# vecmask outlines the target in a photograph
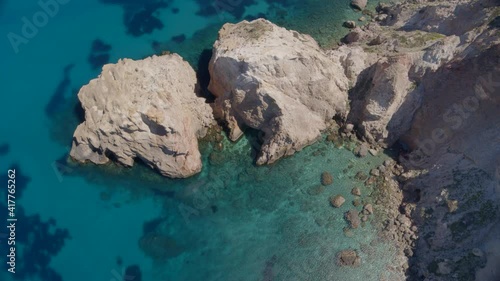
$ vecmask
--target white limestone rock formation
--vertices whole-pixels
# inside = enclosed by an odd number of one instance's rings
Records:
[[[321,131],[326,128],[326,123],[336,115],[345,116],[348,110],[347,91],[349,82],[341,65],[330,59],[312,37],[279,27],[266,20],[260,19],[251,22],[245,21],[235,24],[225,24],[219,32],[219,37],[214,46],[212,58],[209,67],[211,78],[209,89],[216,97],[215,106],[215,116],[225,121],[230,131],[230,139],[235,140],[242,136],[245,126],[264,132],[264,142],[257,160],[257,164],[273,163],[282,156],[289,155],[316,141],[320,136]]]
[[[197,96],[197,81],[195,73],[189,64],[176,54],[161,56],[155,56],[136,61],[128,59],[121,60],[116,64],[105,65],[100,76],[81,89],[78,95],[85,113],[85,122],[79,125],[75,131],[70,156],[81,163],[89,161],[98,164],[108,163],[110,158],[126,166],[132,166],[137,158],[158,171],[163,175],[174,178],[185,178],[197,173],[201,170],[202,165],[200,153],[198,149],[198,139],[206,134],[206,130],[213,122],[212,110],[203,98]]]

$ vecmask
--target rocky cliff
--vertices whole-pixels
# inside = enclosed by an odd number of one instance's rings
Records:
[[[402,149],[400,162],[406,170],[398,179],[401,183],[403,196],[400,212],[393,215],[409,217],[417,231],[418,239],[412,249],[404,251],[410,259],[408,274],[411,280],[499,280],[500,273],[494,264],[499,263],[500,240],[487,233],[499,231],[500,157],[500,127],[495,124],[500,124],[500,10],[498,1],[479,0],[475,1],[406,1],[393,6],[379,5],[377,18],[384,20],[354,30],[343,39],[348,44],[330,53],[342,63],[346,72],[351,74],[354,86],[349,93],[351,108],[346,122],[355,124],[359,137],[374,145],[387,147],[399,143]],[[394,229],[393,218],[389,217],[385,229]]]
[[[334,63],[310,36],[281,28],[266,20],[260,19],[250,22],[245,21],[237,24],[225,24],[220,31],[218,39],[214,45],[213,54],[209,67],[211,78],[209,89],[216,97],[215,104],[215,115],[224,121],[230,131],[230,139],[235,140],[241,137],[245,128],[254,128],[264,133],[263,145],[257,160],[258,164],[272,163],[285,155],[290,155],[317,140],[329,121],[335,116],[346,116],[348,109],[347,93],[348,81],[340,64]]]
[[[195,73],[191,66],[178,55],[155,56],[137,61],[127,59],[121,60],[116,64],[105,65],[100,76],[81,89],[78,95],[85,113],[85,121],[78,126],[74,134],[73,145],[70,153],[73,159],[83,162],[89,161],[96,164],[106,164],[112,159],[126,166],[132,166],[137,159],[158,170],[162,175],[175,178],[182,178],[190,176],[200,171],[202,166],[197,139],[205,134],[207,127],[213,123],[212,110],[203,98],[198,97],[197,81]]]

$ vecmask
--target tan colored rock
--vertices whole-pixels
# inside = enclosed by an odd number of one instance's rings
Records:
[[[85,113],[85,121],[76,128],[71,153],[72,158],[81,162],[89,161],[98,164],[108,163],[111,158],[126,166],[132,166],[137,158],[149,166],[158,170],[162,175],[175,178],[184,178],[200,172],[202,165],[197,138],[202,137],[213,121],[211,109],[204,99],[197,97],[196,74],[189,64],[176,54],[154,57],[136,61],[128,59],[121,60],[116,64],[105,65],[100,76],[81,89],[78,95]]]
[[[321,181],[322,185],[327,186],[333,184],[334,180],[333,176],[328,172],[323,172],[321,175]]]
[[[352,189],[351,194],[352,194],[356,196],[361,196],[361,190],[357,187],[356,187]]]
[[[366,0],[352,0],[351,3],[351,5],[360,10],[366,9],[365,8],[366,6],[368,1]]]
[[[373,205],[371,204],[365,204],[364,208],[362,209],[369,215],[373,214]]]
[[[346,201],[345,198],[340,195],[338,195],[330,197],[330,202],[332,206],[336,208],[340,208],[345,202]]]
[[[344,250],[340,252],[339,252],[337,256],[337,264],[341,266],[356,267],[360,266],[361,262],[361,258],[360,258],[355,250]]]
[[[257,160],[257,164],[272,163],[284,156],[290,155],[319,139],[320,134],[326,127],[325,121],[329,121],[336,115],[344,115],[347,111],[347,95],[348,81],[341,66],[331,60],[310,36],[279,27],[264,19],[259,19],[251,22],[245,21],[235,24],[225,24],[219,32],[219,37],[214,45],[213,54],[209,67],[211,78],[209,89],[216,96],[215,107],[215,115],[227,123],[232,141],[241,137],[246,126],[264,132],[263,144]]]
[[[336,49],[328,52],[329,57],[336,62],[341,64],[345,72],[346,77],[350,80],[351,84],[355,84],[359,75],[363,70],[367,68],[370,60],[367,53],[359,46],[349,46],[343,45]]]
[[[354,229],[358,228],[360,226],[361,222],[358,211],[354,209],[352,209],[345,213],[345,218],[349,223],[350,227]]]
[[[418,104],[407,102],[406,96],[411,92],[412,84],[408,75],[412,62],[411,56],[405,55],[401,55],[388,58],[384,58],[371,67],[368,73],[368,77],[362,78],[372,80],[371,84],[360,82],[358,86],[354,88],[352,107],[348,120],[354,122],[367,141],[380,143],[389,145],[399,138],[410,126],[411,119],[408,113],[416,110]],[[408,107],[408,111],[400,111],[403,106]]]

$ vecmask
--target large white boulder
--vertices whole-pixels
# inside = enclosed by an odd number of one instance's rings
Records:
[[[330,59],[312,37],[279,27],[264,19],[259,19],[252,22],[244,21],[237,24],[225,24],[219,32],[219,37],[214,45],[213,54],[209,67],[211,78],[209,89],[216,97],[215,106],[216,116],[227,122],[231,139],[235,140],[242,136],[245,126],[264,132],[264,141],[256,163],[260,164],[271,163],[283,156],[290,155],[317,140],[320,136],[320,132],[326,128],[326,123],[336,115],[346,115],[348,106],[347,92],[348,80],[340,64]]]
[[[162,175],[175,178],[182,178],[190,176],[200,171],[202,166],[197,139],[206,133],[206,129],[213,121],[212,110],[203,98],[198,97],[196,74],[189,64],[176,54],[160,56],[155,56],[136,61],[128,59],[121,60],[116,64],[105,65],[100,76],[81,89],[78,95],[85,113],[85,121],[76,128],[71,153],[73,159],[83,162],[89,161],[98,164],[108,163],[110,158],[126,166],[132,166],[137,158],[159,171]]]

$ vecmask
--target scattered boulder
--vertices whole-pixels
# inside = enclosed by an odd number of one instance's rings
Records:
[[[451,213],[455,212],[458,208],[458,201],[456,200],[447,200],[448,211]]]
[[[374,168],[374,170],[373,168],[370,172],[370,175],[377,177],[380,176],[380,172],[379,170]]]
[[[351,190],[351,194],[352,194],[356,196],[361,196],[361,192],[360,188],[356,187]]]
[[[344,130],[345,133],[351,133],[354,129],[354,125],[352,124],[346,124]]]
[[[356,22],[354,21],[345,21],[343,24],[343,26],[347,28],[352,29],[356,28]]]
[[[358,210],[352,209],[345,214],[345,218],[349,223],[351,228],[355,229],[359,227],[361,223]]]
[[[482,257],[484,256],[484,252],[481,249],[477,248],[473,248],[472,250],[472,254],[477,257]]]
[[[380,14],[374,17],[375,21],[383,21],[387,19],[388,17],[388,15],[386,14]]]
[[[367,0],[352,0],[351,3],[352,6],[360,10],[364,10],[367,4]]]
[[[352,6],[360,10],[364,10],[366,7],[367,2],[368,4],[368,0],[351,0],[351,6]]]
[[[381,14],[385,14],[389,13],[390,9],[390,5],[389,4],[380,2],[377,6],[376,9],[377,13]]]
[[[373,208],[372,204],[368,204],[370,203],[366,204],[365,203],[364,210],[368,215],[374,214],[373,213]]]
[[[332,185],[334,180],[332,175],[328,172],[323,172],[321,176],[321,184],[325,186]]]
[[[361,157],[366,157],[368,154],[369,148],[368,144],[364,143],[362,143],[362,144],[355,148],[354,153],[356,156]]]
[[[339,266],[358,267],[360,266],[361,262],[361,258],[360,258],[355,250],[344,250],[340,252],[339,252],[337,256],[337,263]]]
[[[336,208],[340,208],[345,202],[346,201],[345,198],[340,195],[338,195],[330,197],[330,202],[332,206]]]
[[[355,175],[355,179],[360,180],[358,181],[363,181],[367,180],[368,177],[364,172],[360,171]]]
[[[355,199],[355,201],[354,199],[352,203],[353,205],[353,206],[357,207],[361,205],[361,200],[359,199]]]

